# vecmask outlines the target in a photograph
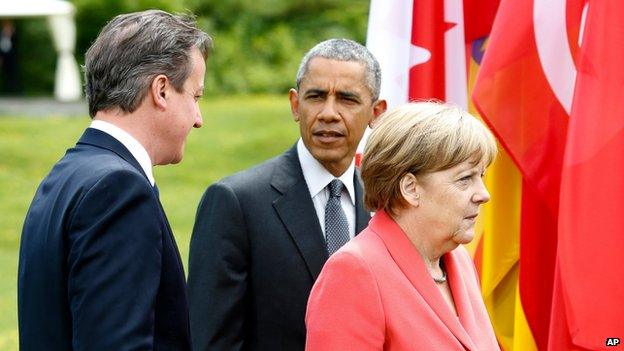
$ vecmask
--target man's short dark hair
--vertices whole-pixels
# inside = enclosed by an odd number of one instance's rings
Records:
[[[86,53],[84,69],[85,77],[85,94],[88,101],[90,117],[94,117],[98,111],[116,107],[125,112],[134,112],[143,100],[154,77],[160,74],[166,75],[176,90],[181,91],[183,85],[192,70],[190,55],[193,48],[198,48],[206,60],[212,45],[212,39],[208,34],[197,28],[194,17],[187,15],[173,15],[157,9],[120,15],[114,18],[104,27],[95,41]]]
[[[305,54],[300,64],[296,78],[296,87],[298,91],[301,83],[308,71],[309,63],[313,58],[318,57],[334,60],[343,61],[358,62],[364,65],[365,69],[365,82],[371,94],[373,102],[379,98],[381,82],[381,69],[377,60],[367,48],[360,44],[352,40],[346,39],[329,39],[316,45]]]

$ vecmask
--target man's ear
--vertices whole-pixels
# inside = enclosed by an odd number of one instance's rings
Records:
[[[399,182],[400,190],[402,196],[405,202],[414,207],[418,207],[420,194],[419,193],[420,189],[417,178],[412,173],[408,173],[402,177]]]
[[[298,98],[298,91],[293,88],[292,87],[289,91],[289,99],[291,108],[291,112],[293,116],[294,121],[299,122],[299,114],[298,109],[299,105]]]
[[[382,99],[375,101],[373,108],[373,116],[369,122],[368,126],[372,129],[379,116],[387,110],[387,104],[386,100]]]
[[[149,96],[152,100],[154,104],[157,108],[162,110],[166,109],[167,105],[167,94],[169,94],[170,83],[167,76],[161,74],[156,76],[152,81],[149,92]]]

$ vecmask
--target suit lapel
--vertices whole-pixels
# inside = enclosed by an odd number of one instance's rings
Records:
[[[363,191],[361,183],[361,179],[359,175],[359,171],[357,169],[354,173],[354,184],[356,204],[355,203],[356,217],[355,235],[359,234],[361,231],[367,227],[370,219],[370,212],[367,211],[363,203]]]
[[[282,222],[295,243],[307,266],[313,280],[317,278],[325,262],[328,258],[325,241],[312,200],[300,166],[295,146],[288,151],[282,156],[280,164],[278,165],[272,178],[271,185],[281,194],[273,202],[273,206]]]
[[[108,150],[116,154],[135,168],[148,180],[147,176],[138,162],[124,145],[112,136],[100,130],[92,128],[87,128],[79,140],[77,144],[89,145]],[[182,262],[173,233],[161,203],[158,195],[155,190],[153,190],[156,196],[159,207],[161,216],[168,230],[168,233],[175,251],[177,258],[179,268],[183,273],[183,266]]]
[[[379,211],[371,220],[370,227],[382,240],[396,264],[414,287],[427,303],[434,313],[446,326],[450,331],[464,346],[467,350],[476,350],[475,346],[464,328],[457,317],[451,311],[439,290],[435,285],[426,268],[423,260],[411,242],[399,226],[383,211]],[[464,301],[460,298],[462,309]],[[458,300],[454,295],[457,304]],[[458,306],[458,313],[461,308]]]

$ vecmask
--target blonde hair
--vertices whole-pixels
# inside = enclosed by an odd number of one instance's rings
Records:
[[[496,142],[492,134],[482,122],[467,112],[453,105],[430,101],[405,104],[383,113],[375,124],[366,144],[361,165],[361,174],[365,190],[365,205],[371,210],[384,210],[390,213],[405,203],[400,191],[399,184],[402,177],[409,173],[416,175],[439,171],[451,168],[467,160],[471,160],[488,165],[493,161],[497,153]]]

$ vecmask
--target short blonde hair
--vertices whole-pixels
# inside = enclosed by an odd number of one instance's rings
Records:
[[[484,162],[487,166],[493,161],[497,153],[496,142],[492,134],[482,122],[467,112],[455,106],[438,102],[426,101],[405,104],[384,113],[375,124],[366,144],[361,165],[361,174],[365,190],[365,204],[371,211],[382,210],[393,214],[399,205],[404,207],[405,203],[400,191],[400,179],[409,173],[419,175],[451,168],[465,161],[473,159],[479,163]]]

